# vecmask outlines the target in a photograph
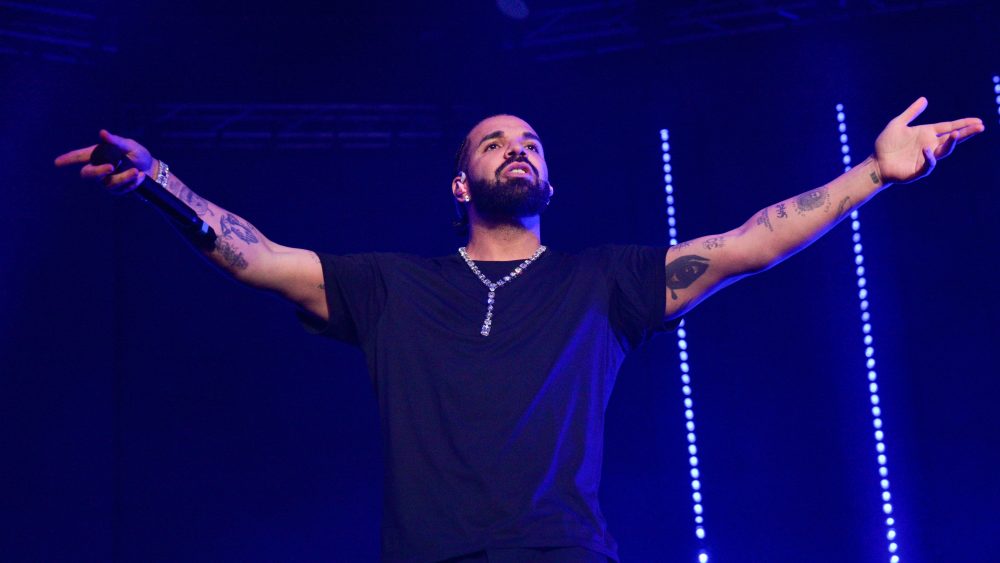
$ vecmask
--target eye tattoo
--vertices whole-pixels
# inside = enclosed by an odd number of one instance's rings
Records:
[[[671,296],[675,301],[679,298],[674,290],[687,288],[707,271],[709,264],[709,259],[696,255],[687,255],[680,257],[666,265],[666,285],[671,291]]]

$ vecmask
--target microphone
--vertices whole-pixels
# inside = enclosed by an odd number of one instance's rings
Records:
[[[170,218],[181,228],[193,237],[199,244],[213,249],[217,236],[213,228],[206,223],[188,206],[147,175],[142,182],[133,192],[142,200],[153,205]],[[90,155],[90,164],[95,166],[109,164],[114,165],[114,173],[120,173],[135,168],[133,164],[119,148],[109,143],[99,143]]]

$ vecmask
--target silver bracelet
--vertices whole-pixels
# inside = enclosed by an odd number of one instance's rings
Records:
[[[170,170],[168,165],[161,160],[158,161],[160,166],[158,174],[155,180],[157,183],[165,189],[168,189],[168,185],[170,174]]]

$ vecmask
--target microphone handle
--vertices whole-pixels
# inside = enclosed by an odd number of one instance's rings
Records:
[[[206,223],[188,206],[178,198],[165,189],[147,175],[143,181],[133,192],[142,200],[156,207],[185,231],[195,238],[197,244],[213,248],[217,236],[213,228]],[[101,143],[96,146],[90,157],[90,163],[94,165],[113,164],[115,173],[120,173],[135,167],[119,148],[108,143]]]

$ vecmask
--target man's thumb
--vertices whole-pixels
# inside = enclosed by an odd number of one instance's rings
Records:
[[[106,130],[102,129],[99,134],[100,138],[104,141],[113,145],[125,152],[127,152],[131,149],[127,145],[128,140],[113,134]]]

